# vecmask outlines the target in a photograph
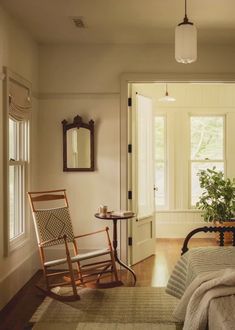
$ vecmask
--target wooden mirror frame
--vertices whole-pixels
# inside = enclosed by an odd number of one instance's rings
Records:
[[[75,116],[73,121],[72,123],[68,123],[68,121],[64,119],[62,122],[63,128],[63,170],[64,172],[75,171],[93,171],[95,170],[94,165],[94,121],[92,120],[89,121],[88,124],[83,122],[82,117],[78,115],[76,116]],[[90,132],[90,161],[91,166],[86,168],[72,168],[67,166],[67,131],[73,128],[81,128],[79,127],[88,129]]]

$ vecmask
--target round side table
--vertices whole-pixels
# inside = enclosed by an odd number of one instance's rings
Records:
[[[123,221],[133,218],[135,215],[135,214],[124,216],[118,216],[110,214],[108,214],[105,216],[101,215],[98,213],[96,213],[95,216],[96,218],[104,220],[112,220],[113,224],[113,246],[115,261],[128,270],[132,275],[134,279],[134,285],[136,284],[136,280],[137,280],[135,272],[127,265],[120,260],[118,256],[117,249],[118,244],[117,237],[117,222],[118,220]]]

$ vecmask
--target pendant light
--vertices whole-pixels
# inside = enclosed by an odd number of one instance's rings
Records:
[[[169,102],[173,102],[177,100],[173,97],[171,96],[169,96],[168,92],[167,83],[166,85],[166,89],[165,96],[160,98],[159,99],[160,102],[167,102],[165,103]]]
[[[197,30],[194,24],[188,20],[187,13],[187,0],[185,0],[185,16],[183,22],[179,23],[175,30],[175,58],[177,62],[187,64],[195,62],[197,59]]]

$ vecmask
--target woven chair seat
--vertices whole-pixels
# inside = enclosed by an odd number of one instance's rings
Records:
[[[100,256],[108,254],[110,254],[110,251],[107,249],[101,249],[103,250],[98,250],[86,253],[79,254],[75,256],[71,257],[71,263],[84,260]],[[65,258],[60,258],[62,259],[58,259],[50,261],[44,262],[44,266],[47,267],[59,265],[67,262],[67,259]]]

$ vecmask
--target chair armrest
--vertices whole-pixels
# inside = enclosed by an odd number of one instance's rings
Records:
[[[39,242],[39,246],[43,247],[45,245],[49,243],[50,243],[63,239],[66,241],[67,237],[67,235],[62,235],[64,236],[59,236],[56,238],[41,242],[40,244]]]
[[[106,227],[106,228],[101,230],[89,233],[84,234],[82,235],[74,236],[74,238],[79,238],[88,236],[93,235],[104,232],[108,232],[109,228],[110,227]]]

